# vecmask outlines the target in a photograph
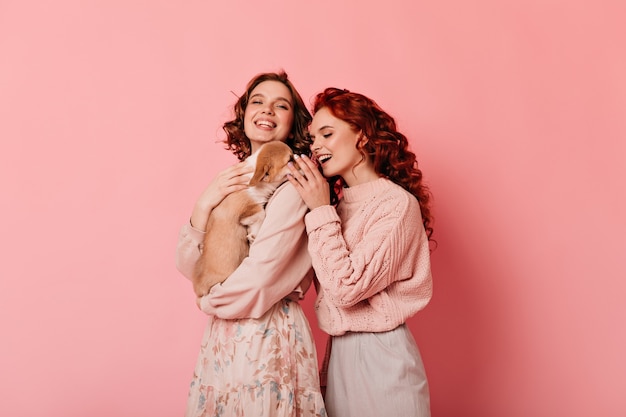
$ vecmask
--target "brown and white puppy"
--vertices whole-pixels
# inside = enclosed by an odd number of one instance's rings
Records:
[[[249,252],[249,246],[254,239],[265,217],[264,207],[271,195],[285,180],[288,172],[287,163],[293,160],[293,154],[288,145],[279,141],[264,143],[259,150],[246,159],[246,163],[255,168],[249,183],[249,188],[229,194],[221,203],[212,210],[209,216],[205,235],[201,249],[201,255],[195,266],[193,281],[194,290],[198,297],[206,295],[213,286],[224,281],[239,265]]]

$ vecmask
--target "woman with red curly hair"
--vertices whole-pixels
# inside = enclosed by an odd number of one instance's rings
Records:
[[[431,416],[428,382],[419,350],[405,321],[427,305],[432,296],[432,285],[429,244],[433,233],[429,190],[425,185],[414,153],[410,151],[407,138],[397,130],[394,119],[365,95],[328,87],[316,96],[309,133],[312,140],[311,151],[317,164],[305,155],[298,157],[299,171],[291,167],[290,180],[310,210],[305,217],[309,251],[318,282],[318,294],[315,306],[319,327],[330,335],[325,366],[327,370],[326,407],[329,417],[404,416]]]

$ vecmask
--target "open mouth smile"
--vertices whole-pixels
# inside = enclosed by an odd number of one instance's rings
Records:
[[[323,154],[321,155],[317,155],[316,158],[319,162],[321,164],[323,164],[332,158],[332,155],[330,154]]]
[[[273,122],[268,120],[262,119],[255,121],[255,126],[259,127],[270,128],[274,128],[276,127],[276,123]]]

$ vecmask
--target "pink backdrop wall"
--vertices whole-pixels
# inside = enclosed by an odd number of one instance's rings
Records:
[[[187,219],[196,196],[212,176],[234,160],[216,142],[235,96],[254,73],[285,68],[307,101],[324,86],[344,87],[370,95],[391,112],[411,139],[435,196],[435,231],[439,246],[433,256],[435,295],[430,306],[409,322],[422,350],[431,384],[433,417],[626,416],[625,373],[626,272],[626,112],[625,5],[621,0],[464,1],[460,0],[363,2],[359,0],[306,2],[178,1],[16,1],[0,1],[0,224],[2,261],[0,271],[0,416],[127,417],[182,415],[205,318],[195,307],[189,283],[174,269],[174,250],[179,226]],[[310,297],[305,301],[314,328]],[[325,337],[316,330],[321,347]]]

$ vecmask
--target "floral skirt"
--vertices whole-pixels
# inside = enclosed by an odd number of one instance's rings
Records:
[[[297,302],[282,300],[270,309],[263,317],[256,319],[225,320],[210,316],[202,341],[200,352],[190,388],[185,417],[232,417],[236,416],[255,417],[272,417],[327,416],[320,388],[316,350],[309,324],[301,307]]]

